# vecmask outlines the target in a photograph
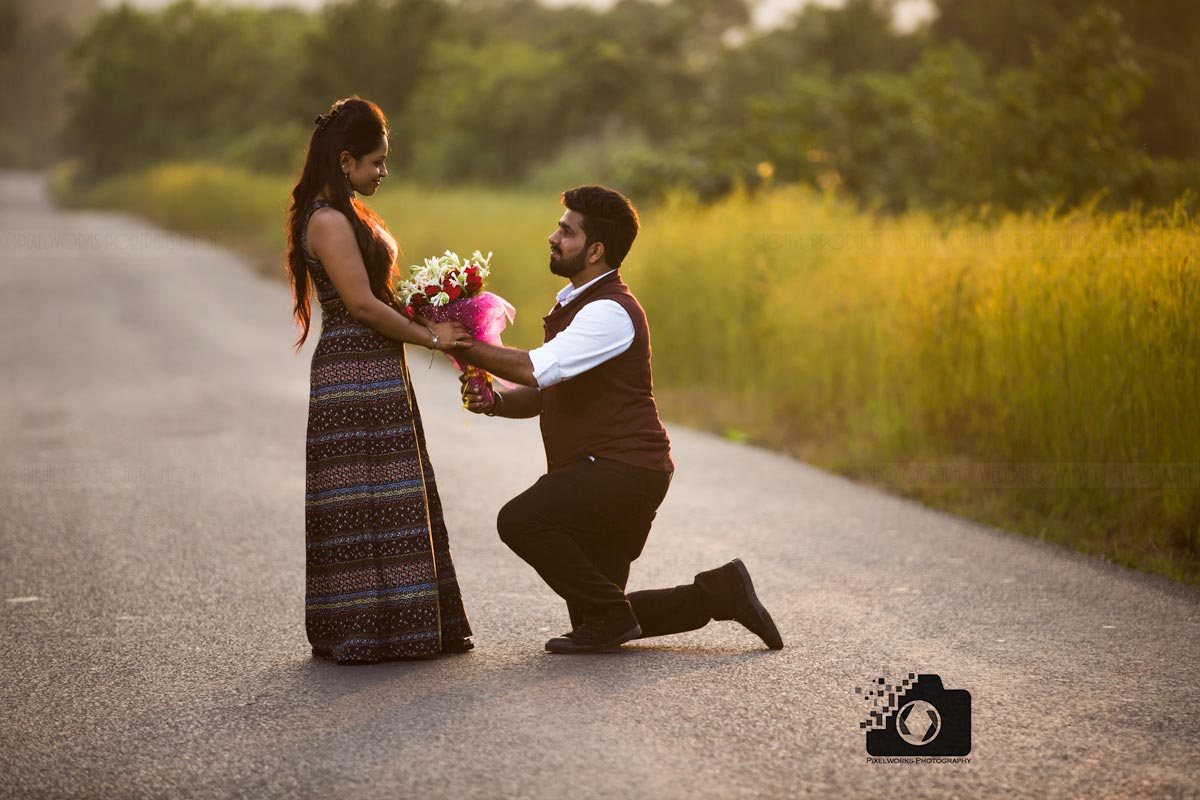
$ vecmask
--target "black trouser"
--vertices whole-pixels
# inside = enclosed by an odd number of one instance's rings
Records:
[[[503,507],[497,519],[500,538],[537,571],[550,588],[566,600],[573,628],[587,618],[620,619],[633,613],[642,629],[642,638],[697,629],[713,620],[733,617],[725,605],[721,579],[716,570],[698,574],[694,583],[663,589],[624,593],[631,563],[641,553],[657,511],[666,494],[672,474],[637,467],[609,459],[589,457],[547,474]]]

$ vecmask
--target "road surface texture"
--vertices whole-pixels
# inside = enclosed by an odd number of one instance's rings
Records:
[[[788,644],[775,653],[733,621],[686,634],[631,643],[615,654],[570,657],[546,654],[542,644],[569,628],[563,604],[495,536],[495,512],[545,468],[536,422],[470,418],[458,407],[455,374],[416,347],[409,354],[477,649],[441,659],[349,667],[312,659],[304,633],[304,455],[309,361],[316,334],[296,356],[288,292],[224,250],[117,214],[55,211],[35,176],[9,175],[0,181],[0,361],[4,378],[0,418],[0,796],[40,798],[511,798],[1200,797],[1200,592],[921,507],[764,451],[670,425],[678,472],[629,589],[671,586],[740,555]],[[939,674],[947,687],[972,694],[970,763],[873,763],[865,750],[865,703],[853,691],[878,675],[897,680],[911,672]]]

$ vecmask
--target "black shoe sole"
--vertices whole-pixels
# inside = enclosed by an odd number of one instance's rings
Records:
[[[565,637],[557,637],[546,642],[545,651],[556,654],[581,654],[598,653],[612,650],[629,641],[641,636],[642,632],[640,625],[635,624],[632,628],[615,637],[610,641],[592,645],[582,645],[572,639]]]
[[[784,645],[780,634],[771,617],[756,595],[751,578],[743,562],[739,559],[734,559],[731,563],[739,573],[751,608],[756,617],[757,627],[741,623],[761,637],[770,649],[777,650],[782,649]]]

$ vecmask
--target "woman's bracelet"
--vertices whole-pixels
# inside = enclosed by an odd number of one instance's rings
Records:
[[[493,396],[494,400],[492,409],[485,414],[488,416],[497,416],[502,408],[502,395],[499,391],[493,390]]]
[[[439,344],[440,340],[438,336],[431,327],[423,326],[430,332],[432,339],[429,347],[431,351],[431,358],[429,368],[431,368],[437,351],[437,345]]]

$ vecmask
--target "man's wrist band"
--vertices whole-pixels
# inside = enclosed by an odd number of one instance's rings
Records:
[[[493,390],[493,405],[491,410],[485,413],[488,416],[497,416],[502,406],[502,396],[500,392]]]

